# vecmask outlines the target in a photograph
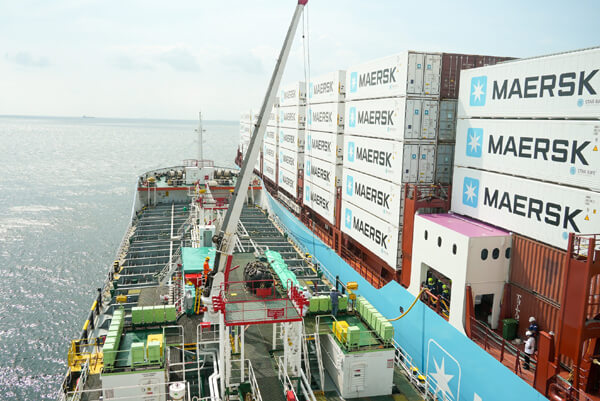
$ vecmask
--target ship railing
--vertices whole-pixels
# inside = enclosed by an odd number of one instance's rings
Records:
[[[212,160],[206,160],[190,159],[186,159],[182,162],[184,163],[184,167],[198,167],[202,168],[207,167],[214,167],[214,161]]]
[[[573,234],[573,244],[571,250],[571,258],[578,259],[585,259],[592,258],[592,263],[595,263],[600,257],[600,234]],[[590,252],[590,248],[592,248],[594,252]]]
[[[366,264],[364,263],[348,249],[342,245],[341,252],[341,256],[347,263],[373,286],[378,289],[383,287],[387,283],[377,274],[372,272]]]
[[[593,398],[591,397],[583,391],[576,388],[572,386],[570,382],[560,376],[556,375],[549,380],[547,397],[550,399],[559,399],[563,401],[592,401],[597,400],[597,397]]]
[[[446,320],[449,320],[449,300],[445,300],[443,297],[433,294],[429,289],[422,289],[420,300],[439,315]]]
[[[246,378],[250,386],[252,393],[254,401],[262,401],[262,396],[251,361],[248,359],[244,359],[244,363],[242,364],[240,359],[235,360],[231,360],[231,365],[229,385],[231,387],[238,387],[241,383],[241,370],[243,367],[244,371],[244,380],[246,383]],[[234,378],[240,379],[240,380],[234,380]]]
[[[398,343],[395,339],[392,342],[395,349],[394,360],[394,364],[399,368],[409,381],[414,388],[425,398],[426,393],[427,391],[426,386],[419,376],[420,376],[419,371],[417,367],[413,362],[412,358]]]
[[[175,381],[169,381],[160,383],[142,384],[127,386],[120,386],[108,388],[87,389],[87,390],[82,389],[78,392],[74,391],[67,392],[64,398],[61,398],[60,401],[67,401],[80,400],[84,395],[91,400],[97,400],[104,396],[112,401],[136,401],[145,398],[144,395],[151,397],[151,399],[170,399],[169,390],[170,385],[181,382]],[[186,387],[186,394],[185,401],[192,401],[190,386],[190,382],[184,382]],[[200,398],[200,401],[206,401],[211,399],[210,397]],[[124,395],[124,394],[138,393],[140,395]]]
[[[316,398],[304,371],[301,368],[298,377],[290,378],[285,368],[285,364],[283,356],[279,356],[277,360],[278,372],[278,377],[284,388],[284,396],[287,400],[287,391],[292,391],[295,399],[299,399],[297,394],[296,389],[300,390],[304,400],[316,401]]]
[[[525,353],[509,341],[503,338],[482,322],[471,316],[471,339],[490,354],[506,366],[510,368],[516,374],[523,378],[524,374],[521,363],[525,358]],[[531,379],[534,379],[536,373],[537,361],[533,354],[530,358],[530,364],[532,375]]]

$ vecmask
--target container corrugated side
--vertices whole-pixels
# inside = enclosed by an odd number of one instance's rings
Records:
[[[346,122],[344,130],[344,134],[364,136],[401,141],[406,140],[435,140],[437,136],[437,130],[439,101],[433,100],[406,98],[398,98],[376,99],[345,102],[345,110]]]
[[[452,182],[455,146],[454,144],[444,144],[440,143],[437,147],[436,164],[436,176],[435,181],[436,183],[449,184]]]
[[[279,127],[287,128],[300,129],[304,129],[306,125],[306,106],[288,106],[279,108]]]
[[[518,320],[518,336],[524,340],[525,334],[529,326],[529,317],[535,317],[540,329],[547,332],[552,331],[556,333],[559,331],[560,327],[559,321],[560,317],[560,308],[556,305],[538,296],[531,292],[521,288],[513,284],[509,284],[510,298],[510,317]]]
[[[305,82],[298,81],[296,82],[290,83],[280,87],[279,94],[279,103],[280,107],[287,106],[291,106],[304,105],[306,102],[306,87]]]
[[[270,126],[275,127],[278,125],[279,121],[279,107],[273,106],[271,112],[269,113],[267,125]]]
[[[480,55],[448,53],[442,53],[442,59],[441,80],[440,95],[441,99],[457,99],[459,94],[460,72],[463,69],[467,69],[492,65],[505,61],[514,59],[510,57],[484,56]]]
[[[279,128],[279,146],[292,150],[303,150],[305,145],[305,130],[301,130],[286,128]]]
[[[597,69],[600,64],[600,48],[585,50],[503,63],[491,66],[461,71],[458,111],[458,118],[484,117],[497,118],[567,118],[600,119],[600,74]]]
[[[289,171],[295,171],[303,168],[304,164],[304,153],[297,150],[291,150],[281,147],[279,149],[279,163],[281,167],[286,169]]]
[[[309,130],[337,133],[342,133],[344,126],[344,118],[345,108],[343,103],[321,103],[317,104],[311,104],[307,105],[307,123],[306,125]]]
[[[343,148],[343,135],[318,131],[306,131],[305,152],[307,156],[318,158],[333,164],[339,164],[342,162]]]
[[[398,228],[387,223],[364,210],[342,199],[341,218],[341,230],[364,246],[384,261],[391,267],[395,269],[398,249]]]
[[[558,249],[519,235],[514,234],[511,253],[511,262],[509,280],[515,284],[549,299],[558,304],[561,302],[564,290],[563,286],[564,282],[564,268],[566,260],[566,251]]]
[[[346,72],[342,70],[338,70],[333,72],[321,75],[311,79],[308,90],[308,103],[310,104],[332,102],[343,102],[345,97],[345,92]]]
[[[276,173],[277,173],[276,163],[271,162],[263,158],[263,176],[267,178],[273,182],[274,183],[278,182],[277,181]]]
[[[284,168],[280,164],[278,168],[278,177],[279,187],[287,192],[295,198],[296,198],[298,185],[297,179],[297,171],[292,172]]]
[[[570,232],[583,233],[600,233],[600,193],[499,174],[455,166],[452,193],[452,210],[520,234],[533,238],[562,249],[566,249]]]
[[[267,126],[265,130],[264,138],[264,142],[276,145],[278,144],[278,128],[276,125],[275,127]]]
[[[250,136],[252,132],[252,124],[240,123],[240,136]]]
[[[304,205],[314,211],[327,220],[330,224],[335,225],[335,216],[336,194],[322,188],[309,182],[305,182],[304,187],[304,199],[303,201]]]
[[[304,178],[305,182],[310,182],[332,193],[337,193],[337,188],[341,185],[342,179],[342,166],[326,162],[316,158],[309,157],[305,157]]]
[[[400,219],[401,199],[401,186],[388,181],[386,181],[346,168],[343,169],[342,199],[365,210],[386,222],[397,227],[399,226]]]
[[[439,108],[439,116],[438,131],[439,129],[438,137],[440,142],[454,142],[456,138],[456,129],[457,119],[456,115],[457,107],[457,100],[441,100]]]
[[[266,142],[264,143],[263,144],[263,156],[264,160],[269,161],[267,162],[275,163],[277,159],[278,151],[278,147],[275,145]]]
[[[353,66],[348,68],[346,74],[346,100],[352,100],[404,96],[409,95],[438,97],[439,93],[439,88],[441,68],[441,55],[437,53],[423,53],[410,51],[392,55]]]
[[[253,115],[252,110],[248,109],[241,112],[240,117],[240,123],[251,124],[252,122],[252,117]]]
[[[520,120],[460,119],[457,124],[456,153],[455,164],[460,166],[481,169],[574,186],[600,192],[600,121]]]

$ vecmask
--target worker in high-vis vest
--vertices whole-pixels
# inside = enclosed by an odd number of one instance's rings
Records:
[[[210,258],[206,256],[203,267],[204,280],[206,283],[207,278],[210,271],[210,267],[209,262]]]

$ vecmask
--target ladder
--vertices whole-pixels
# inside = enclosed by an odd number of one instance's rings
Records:
[[[321,390],[324,391],[325,385],[324,381],[325,381],[324,369],[323,365],[321,347],[320,343],[319,326],[321,315],[317,315],[315,319],[315,331],[314,335],[315,339],[315,345],[318,365]]]

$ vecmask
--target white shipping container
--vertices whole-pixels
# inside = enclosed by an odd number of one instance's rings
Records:
[[[303,151],[285,149],[282,146],[279,150],[279,162],[280,166],[290,171],[295,171],[303,168],[304,164],[304,155]]]
[[[464,167],[470,167],[542,180],[600,191],[600,121],[529,120],[520,120],[460,119],[457,125],[457,135],[455,164]]]
[[[341,220],[340,224],[342,231],[366,247],[395,270],[398,250],[398,228],[389,224],[356,206],[342,199]]]
[[[265,130],[264,138],[264,142],[266,143],[270,143],[275,145],[278,144],[278,127],[273,127],[267,126]]]
[[[347,122],[344,130],[345,134],[365,136],[384,139],[388,139],[400,141],[405,140],[435,140],[437,135],[437,129],[439,101],[435,100],[404,98],[392,98],[354,101],[345,103],[345,114]]]
[[[264,143],[263,144],[263,159],[271,163],[275,164],[277,159],[278,149],[277,145],[274,145],[266,142]]]
[[[600,233],[600,193],[588,191],[500,174],[459,167],[455,167],[452,192],[452,210],[457,212],[535,239],[563,249],[567,247],[568,233]]]
[[[276,183],[276,164],[267,160],[263,158],[263,176],[267,178],[273,182],[274,183]]]
[[[288,149],[293,150],[297,150],[304,149],[305,143],[305,132],[303,129],[301,130],[286,128],[279,128],[279,146]]]
[[[345,108],[343,103],[321,103],[319,104],[309,104],[307,107],[307,128],[311,130],[338,133],[342,133],[344,126],[344,118]]]
[[[311,183],[305,182],[304,187],[304,205],[317,213],[333,225],[335,225],[335,216],[336,194],[321,188],[318,186]]]
[[[344,135],[344,167],[371,175],[397,184],[406,183],[430,183],[434,181],[436,154],[436,144],[411,144],[395,141]]]
[[[421,53],[408,51],[402,53],[378,59],[348,68],[346,75],[346,100],[352,100],[389,97],[397,97],[410,95],[439,97],[441,70],[441,53]]]
[[[309,98],[308,103],[310,104],[332,102],[343,102],[345,95],[345,91],[346,71],[339,70],[322,75],[312,79],[309,84],[308,93]]]
[[[280,86],[279,97],[279,106],[291,106],[304,105],[306,102],[306,87],[305,82],[293,82],[295,83],[288,84],[284,86]]]
[[[291,172],[283,168],[279,164],[278,173],[278,177],[279,187],[287,192],[295,198],[296,198],[297,194],[297,171]]]
[[[305,151],[306,155],[326,161],[333,164],[340,164],[342,161],[343,149],[343,135],[318,131],[307,131],[306,134]]]
[[[401,186],[388,181],[386,181],[345,168],[343,170],[343,182],[342,199],[368,211],[386,222],[398,227],[400,222],[401,196]]]
[[[279,127],[299,129],[304,129],[306,124],[306,106],[289,106],[285,107],[279,107]]]
[[[274,127],[278,126],[279,118],[279,108],[275,106],[273,106],[273,107],[270,113],[269,113],[267,125],[273,127]]]
[[[244,110],[246,111],[242,111],[240,115],[240,123],[251,124],[252,122],[252,117],[253,115],[252,110]]]
[[[309,157],[305,157],[304,180],[320,187],[332,193],[337,193],[337,187],[341,186],[342,182],[342,166],[326,162],[319,159]]]
[[[458,108],[458,118],[482,117],[523,118],[585,118],[596,119],[600,118],[600,74],[598,70],[600,63],[600,48],[585,50],[508,62],[490,66],[461,71]]]
[[[251,136],[252,132],[252,127],[254,127],[250,124],[242,123],[240,123],[240,136]]]

